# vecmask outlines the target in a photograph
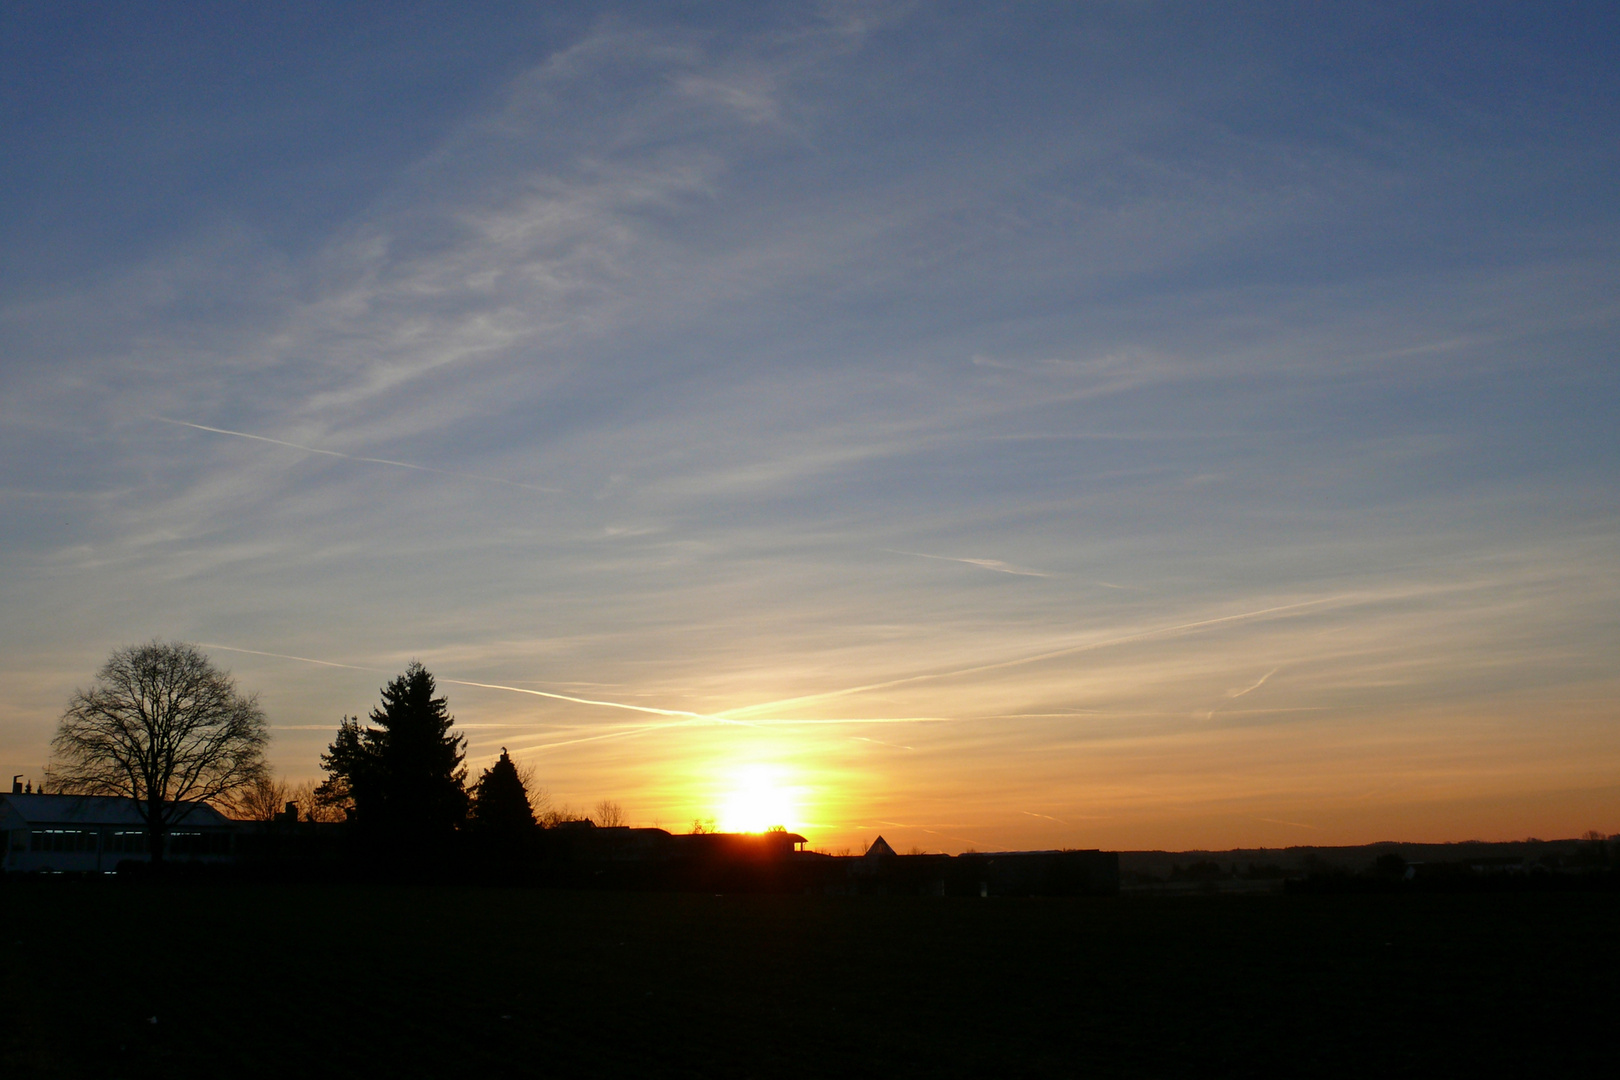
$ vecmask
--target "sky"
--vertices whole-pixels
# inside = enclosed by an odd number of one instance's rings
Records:
[[[61,709],[116,648],[155,639],[196,642],[264,706],[278,775],[309,780],[342,715],[364,714],[413,658],[439,678],[476,775],[508,747],[561,807],[616,799],[633,825],[796,828],[821,850],[859,850],[881,832],[898,850],[1235,847],[1570,836],[1620,825],[1620,10],[1611,5],[1143,3],[0,5],[0,766],[37,778]]]

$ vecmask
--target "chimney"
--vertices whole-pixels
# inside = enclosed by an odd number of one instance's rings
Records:
[[[12,794],[23,794],[23,782],[22,774],[16,774],[12,780]]]

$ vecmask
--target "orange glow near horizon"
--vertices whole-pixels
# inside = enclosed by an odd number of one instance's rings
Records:
[[[750,764],[737,769],[725,777],[716,825],[724,832],[761,832],[773,826],[782,826],[795,833],[804,827],[803,803],[808,790],[801,784],[797,784],[790,771],[780,766],[761,764]]]
[[[824,851],[862,850],[880,833],[896,848],[952,852],[1063,848],[1194,850],[1574,837],[1589,829],[1619,831],[1613,677],[1487,693],[1444,672],[1490,651],[1482,634],[1502,622],[1491,609],[1461,617],[1412,609],[1380,598],[1340,608],[1288,606],[1285,616],[1222,622],[1202,611],[1162,616],[1151,625],[1200,628],[1171,635],[1112,628],[1097,647],[1076,653],[1072,635],[1003,632],[988,645],[974,639],[925,656],[885,654],[826,674],[735,654],[740,672],[714,667],[693,684],[688,657],[613,676],[611,689],[538,700],[515,677],[486,674],[462,683],[453,658],[436,658],[476,769],[508,749],[559,807],[589,808],[604,798],[619,802],[631,823],[685,832],[695,820],[728,831],[758,831],[780,824]],[[306,776],[333,732],[315,723],[282,729],[276,747],[292,777]],[[362,701],[374,673],[322,667],[315,674]],[[250,685],[272,685],[280,659],[239,654]],[[622,701],[658,708],[658,719],[627,716]],[[1410,665],[1411,640],[1425,641],[1425,666]],[[341,694],[314,695],[315,708]]]

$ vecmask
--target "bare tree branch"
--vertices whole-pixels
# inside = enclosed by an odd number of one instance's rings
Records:
[[[252,783],[240,789],[230,796],[228,805],[237,816],[251,821],[266,822],[273,821],[284,812],[286,804],[292,800],[289,788],[285,781],[278,780],[266,773]]]
[[[291,789],[288,798],[296,803],[302,820],[321,823],[338,823],[348,819],[347,807],[351,804],[344,792],[335,789],[328,783],[306,780]]]
[[[613,800],[604,798],[597,803],[590,816],[591,820],[599,827],[618,827],[627,825],[627,818],[620,804]]]

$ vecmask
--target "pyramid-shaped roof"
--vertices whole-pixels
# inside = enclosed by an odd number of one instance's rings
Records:
[[[897,855],[894,850],[881,835],[880,835],[865,852],[865,857],[872,858]]]

